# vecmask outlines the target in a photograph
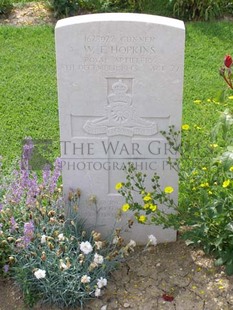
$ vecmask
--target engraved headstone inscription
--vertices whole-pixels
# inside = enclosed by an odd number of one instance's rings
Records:
[[[130,213],[123,214],[120,222],[116,222],[117,212],[125,201],[115,190],[115,184],[125,180],[124,165],[131,161],[138,170],[146,173],[149,180],[155,171],[161,175],[161,187],[170,186],[174,187],[173,198],[177,201],[178,183],[178,175],[167,163],[167,158],[179,156],[173,152],[160,132],[173,124],[178,131],[181,125],[185,30],[183,22],[174,19],[142,14],[111,13],[80,16],[59,20],[56,26],[56,51],[62,163],[63,167],[63,181],[64,195],[68,195],[69,190],[79,188],[81,192],[79,207],[80,217],[86,219],[86,225],[91,229],[96,229],[106,236],[112,231],[113,227],[123,226],[122,230],[125,240],[133,239],[140,244],[146,243],[148,234],[154,234],[160,242],[176,241],[176,232],[170,229],[163,230],[161,227],[149,226],[136,223],[130,228],[126,226]]]

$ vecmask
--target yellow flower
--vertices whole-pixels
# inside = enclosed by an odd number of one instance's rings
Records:
[[[233,96],[229,96],[228,99],[233,100]]]
[[[155,212],[157,208],[157,206],[156,205],[150,204],[150,207],[149,207],[152,212]]]
[[[205,171],[208,169],[206,167],[202,167],[202,170]]]
[[[212,195],[212,191],[208,191],[208,194],[211,195]]]
[[[204,187],[209,187],[209,183],[207,182],[203,183],[202,184],[201,182],[200,187],[206,188]]]
[[[121,189],[123,185],[121,184],[123,183],[117,183],[115,187],[116,191],[117,190]]]
[[[185,125],[182,125],[182,129],[185,130],[189,130],[190,128],[191,127],[187,124],[183,124]]]
[[[214,148],[218,147],[218,144],[210,144],[210,147]]]
[[[232,165],[229,169],[229,171],[233,172],[233,167]]]
[[[198,100],[194,100],[194,103],[199,104],[201,103],[201,100],[197,99]]]
[[[147,221],[147,217],[144,215],[142,215],[138,217],[138,222],[145,223]]]
[[[129,210],[130,206],[129,204],[124,204],[121,209],[122,209],[123,212],[125,212]]]
[[[165,187],[164,191],[166,194],[170,194],[174,191],[173,187],[169,186]]]
[[[148,203],[146,203],[143,207],[143,209],[146,209],[150,208],[150,204]]]
[[[227,187],[230,185],[230,180],[227,180],[223,182],[222,187],[226,188]]]
[[[152,200],[152,197],[151,199],[150,194],[148,194],[144,197],[143,198],[144,201],[148,201]]]

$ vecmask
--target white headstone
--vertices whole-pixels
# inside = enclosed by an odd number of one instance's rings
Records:
[[[63,161],[63,183],[65,195],[71,189],[79,188],[81,192],[81,198],[79,208],[80,216],[86,219],[86,225],[90,228],[99,230],[106,236],[111,232],[116,221],[116,215],[124,200],[115,189],[116,183],[126,180],[123,165],[133,161],[137,168],[145,172],[150,178],[155,171],[161,174],[161,186],[172,186],[174,190],[173,197],[177,201],[178,183],[178,176],[166,163],[168,157],[173,155],[160,131],[168,129],[171,124],[179,131],[181,123],[184,58],[184,44],[185,34],[183,22],[173,19],[143,14],[112,13],[80,16],[59,20],[56,26],[56,50],[60,123],[61,153]],[[133,239],[137,242],[142,244],[147,242],[147,235],[154,234],[160,242],[176,241],[176,232],[170,229],[164,230],[160,227],[135,224],[130,230],[125,226],[124,235],[126,240]],[[93,203],[92,195],[96,197],[97,205]],[[128,220],[129,213],[123,215]],[[121,226],[122,222],[116,225]]]

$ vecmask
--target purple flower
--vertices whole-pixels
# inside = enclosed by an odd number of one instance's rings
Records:
[[[34,233],[34,225],[32,219],[30,222],[26,222],[24,225],[24,231],[23,242],[25,247],[27,247],[31,241],[33,237]]]
[[[9,270],[9,264],[8,266],[7,264],[3,266],[3,269],[6,274]]]
[[[27,189],[28,187],[26,203],[27,205],[31,205],[36,201],[36,197],[39,193],[39,186],[36,173],[35,175],[34,173],[33,178],[28,179]]]
[[[33,142],[31,137],[29,137],[25,139],[25,145],[23,146],[23,150],[21,162],[21,169],[24,170],[24,169],[27,170],[29,169],[29,161],[31,158],[34,146]]]
[[[56,187],[57,183],[58,180],[61,174],[62,163],[61,158],[57,158],[55,162],[55,166],[53,174],[51,179],[50,188],[50,192],[53,193]]]
[[[3,204],[0,204],[0,212],[1,212],[3,208]]]
[[[46,165],[43,170],[43,183],[45,187],[48,183],[49,183],[51,174],[50,165]]]
[[[14,232],[17,227],[17,224],[13,216],[12,218],[11,216],[10,221],[11,227],[10,231],[13,232]]]

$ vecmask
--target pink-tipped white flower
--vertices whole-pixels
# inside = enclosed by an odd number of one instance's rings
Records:
[[[87,255],[88,254],[92,252],[93,250],[93,248],[91,244],[89,244],[91,243],[87,241],[85,242],[81,242],[80,246],[80,250],[85,254]]]
[[[34,272],[34,276],[38,279],[42,279],[46,277],[46,271],[41,269],[38,269],[38,270]]]
[[[81,283],[85,283],[83,284],[88,283],[89,283],[91,279],[91,277],[86,275],[83,275],[81,279]]]
[[[104,288],[102,287],[107,286],[107,279],[102,277],[101,278],[97,280],[97,285],[99,289]]]
[[[96,253],[95,252],[94,259],[94,263],[98,264],[102,264],[104,260],[104,257],[103,256]]]

